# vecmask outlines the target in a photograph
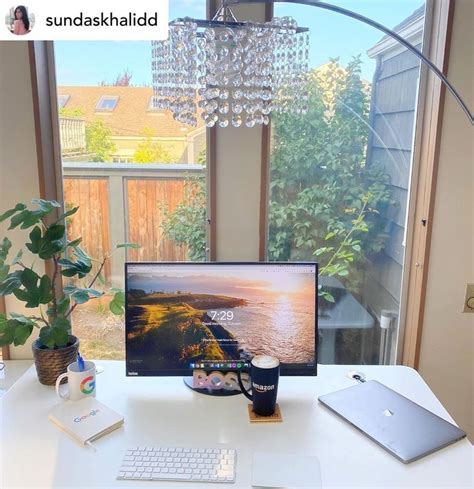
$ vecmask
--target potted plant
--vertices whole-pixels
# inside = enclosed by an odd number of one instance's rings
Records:
[[[19,250],[13,260],[6,263],[12,244],[6,236],[0,244],[0,295],[5,296],[12,294],[20,301],[24,302],[27,309],[36,309],[34,314],[24,314],[12,313],[8,316],[0,313],[0,346],[12,344],[16,346],[24,344],[35,328],[39,329],[39,336],[32,346],[34,358],[39,380],[42,384],[53,385],[60,374],[66,371],[67,365],[75,361],[80,341],[71,334],[71,315],[76,307],[105,294],[93,288],[95,283],[102,278],[101,273],[111,254],[106,254],[100,261],[91,259],[80,246],[81,238],[68,241],[66,229],[66,220],[78,211],[78,206],[63,213],[56,219],[52,219],[51,213],[62,206],[57,202],[38,199],[32,199],[33,208],[29,208],[21,202],[0,216],[0,222],[10,219],[9,231],[16,228],[30,229],[29,240],[24,245],[36,258],[30,267],[22,261],[23,249]],[[113,296],[110,303],[110,310],[116,315],[123,314],[125,297],[123,290],[111,289]],[[38,259],[50,264],[51,276],[38,270]],[[74,278],[74,283],[62,287],[60,277]],[[116,244],[116,249],[139,246],[133,243]],[[99,263],[98,269],[93,273],[93,260]]]

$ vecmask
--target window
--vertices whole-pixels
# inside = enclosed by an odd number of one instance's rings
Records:
[[[307,115],[273,115],[272,120],[272,146],[270,158],[270,184],[268,256],[272,260],[316,260],[320,263],[319,324],[321,337],[319,363],[395,363],[404,264],[407,209],[420,66],[417,58],[390,38],[383,37],[380,32],[335,13],[318,10],[316,15],[308,15],[310,7],[275,3],[275,16],[291,16],[311,30],[311,75],[308,85],[310,103]],[[353,2],[350,8],[395,29],[420,49],[424,25],[424,6],[421,1]],[[380,327],[381,321],[390,325],[388,331]]]
[[[60,108],[64,108],[66,105],[70,97],[70,95],[58,95],[58,107]]]
[[[69,221],[69,236],[82,237],[81,246],[96,260],[115,250],[115,245],[122,242],[137,242],[142,248],[127,251],[117,250],[101,274],[102,281],[94,283],[94,288],[107,292],[112,287],[123,287],[124,261],[194,261],[206,259],[206,184],[205,180],[206,144],[206,131],[203,124],[182,132],[183,125],[174,120],[169,112],[158,115],[151,109],[153,95],[150,57],[151,47],[149,42],[54,42],[58,91],[67,86],[69,95],[67,124],[62,122],[66,117],[60,113],[60,133],[62,150],[64,199],[67,207],[79,206],[79,210]],[[81,350],[85,357],[119,359],[124,357],[124,318],[112,315],[108,308],[109,297],[91,300],[73,312],[73,331],[81,340]],[[206,1],[197,0],[192,2],[180,2],[181,6],[170,5],[170,17],[175,18],[189,15],[205,17]]]
[[[151,96],[149,102],[147,111],[148,110],[149,112],[153,112],[157,114],[157,115],[161,115],[165,113],[166,112],[162,109],[159,109],[157,106],[157,99],[155,96]]]
[[[116,108],[119,98],[118,96],[112,97],[114,96],[102,96],[98,102],[95,110],[100,111],[112,111]]]

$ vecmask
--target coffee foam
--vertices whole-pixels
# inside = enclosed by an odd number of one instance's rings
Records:
[[[258,355],[254,357],[253,358],[251,363],[256,367],[264,369],[269,369],[277,367],[280,363],[278,359],[274,357],[267,355]]]

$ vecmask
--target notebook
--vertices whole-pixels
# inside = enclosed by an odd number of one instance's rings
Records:
[[[49,419],[61,429],[67,433],[79,443],[84,446],[120,427],[124,422],[124,417],[98,401],[92,397],[86,397],[78,401],[69,401],[63,402],[54,407],[49,414]]]
[[[410,463],[467,436],[462,430],[419,405],[375,380],[371,380],[357,385],[318,397],[321,403],[340,416],[381,446],[402,462]]]

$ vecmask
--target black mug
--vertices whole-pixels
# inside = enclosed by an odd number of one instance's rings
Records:
[[[273,414],[275,410],[277,396],[280,366],[279,360],[274,357],[266,355],[257,355],[252,359],[251,366],[251,377],[252,395],[244,387],[241,377],[241,373],[239,369],[237,372],[239,385],[243,394],[253,402],[253,411],[258,415],[265,416],[269,416]]]

